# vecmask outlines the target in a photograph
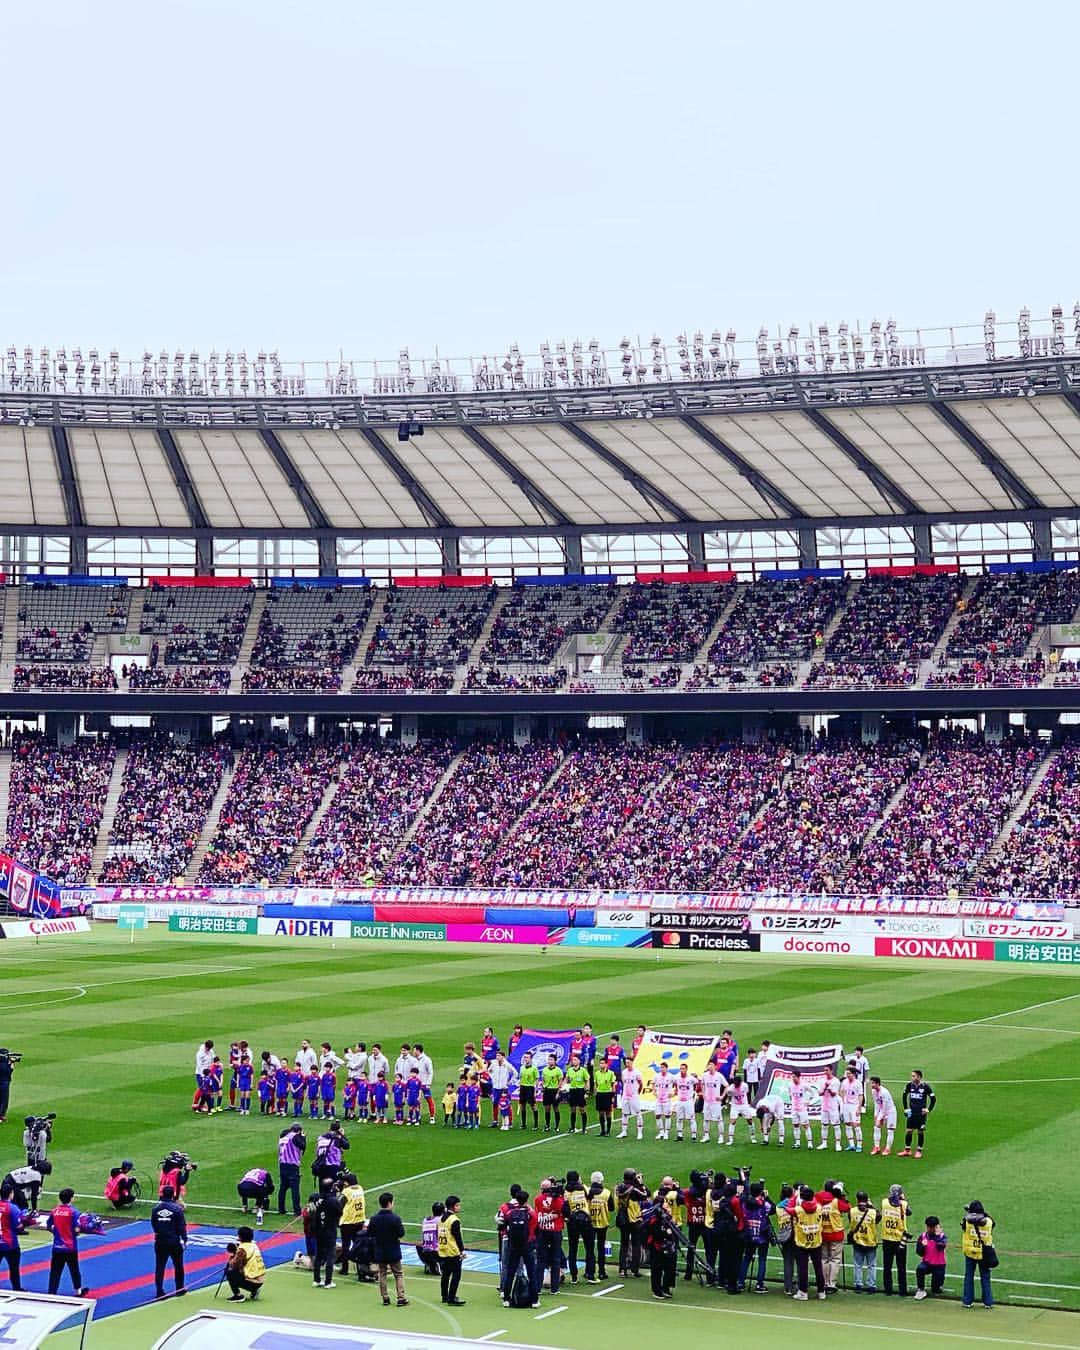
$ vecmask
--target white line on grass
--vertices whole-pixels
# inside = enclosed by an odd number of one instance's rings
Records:
[[[99,982],[82,985],[78,984],[40,988],[27,991],[35,994],[39,993],[62,992],[70,990],[80,990],[84,993],[88,990],[98,988],[109,988],[130,983],[196,978],[205,975],[215,975],[253,969],[253,965],[232,965],[228,966],[165,974],[157,973],[145,976]],[[15,1005],[13,1011],[17,1012],[19,1008],[31,1005]],[[17,998],[19,993],[15,991],[8,997]]]
[[[607,1287],[596,1292],[589,1296],[593,1298],[599,1298],[625,1287],[624,1284],[619,1283]]]
[[[568,1311],[567,1306],[559,1306],[537,1315],[533,1320],[544,1320],[551,1317]]]
[[[476,1338],[478,1342],[491,1342],[506,1334],[506,1329],[498,1329]]]
[[[560,1132],[518,1145],[478,1155],[416,1174],[379,1183],[368,1189],[376,1191],[407,1184],[451,1171],[463,1166],[488,1161],[492,1159],[554,1142],[566,1143],[567,1136]],[[599,1128],[598,1123],[587,1127],[587,1132]]]
[[[1004,1010],[999,1013],[984,1017],[956,1023],[889,1041],[868,1048],[867,1054],[919,1039],[994,1022],[999,1018],[1020,1015],[1028,1012],[1074,1000],[1080,999],[1080,991],[1073,994],[1037,1003],[1023,1007]]]

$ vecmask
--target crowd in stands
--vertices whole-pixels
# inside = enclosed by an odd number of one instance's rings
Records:
[[[412,667],[402,670],[391,670],[378,667],[360,667],[356,672],[352,687],[353,693],[396,693],[413,692],[440,693],[449,691],[454,681],[454,670],[430,669],[422,667]]]
[[[67,885],[79,884],[88,878],[115,757],[115,746],[109,741],[82,740],[71,746],[60,747],[40,736],[17,734],[13,739],[7,826],[7,848],[25,865]]]
[[[497,615],[479,658],[483,665],[501,665],[517,663],[547,664],[553,661],[561,645],[572,633],[597,632],[611,608],[617,591],[614,584],[600,585],[536,586],[516,586]]]
[[[785,662],[776,662],[748,669],[739,666],[697,665],[685,685],[687,692],[702,689],[737,689],[744,686],[771,688],[793,688],[797,679],[797,670],[795,666]]]
[[[1056,661],[1052,658],[1056,655],[1052,652],[1049,667],[1053,675],[1053,682],[1056,687],[1066,687],[1080,684],[1080,661],[1069,659]]]
[[[241,755],[220,816],[217,831],[199,871],[199,884],[228,885],[247,880],[281,881],[287,873],[292,856],[337,769],[340,749],[325,743],[302,740],[292,745],[269,744],[246,748]]]
[[[366,663],[412,666],[453,666],[467,663],[471,647],[480,635],[496,597],[496,586],[455,590],[440,588],[394,588],[388,594],[383,611],[366,653]]]
[[[914,685],[918,679],[919,662],[861,659],[857,660],[825,660],[812,664],[803,683],[803,688],[840,689],[905,688]]]
[[[848,585],[841,579],[799,579],[759,580],[742,589],[738,600],[708,652],[708,663],[721,667],[756,666],[772,658],[806,659],[822,644],[824,631],[846,598]]]
[[[520,748],[499,743],[479,742],[464,751],[443,791],[419,821],[414,833],[389,865],[386,880],[403,884],[459,885],[487,877],[495,850],[515,845],[514,824],[538,797],[562,761],[562,746],[547,741]]]
[[[646,584],[636,583],[626,589],[614,620],[614,631],[629,634],[622,652],[623,663],[679,663],[693,660],[733,594],[723,583],[672,584],[655,582]]]
[[[1064,747],[1051,764],[1023,813],[998,850],[990,857],[973,890],[981,895],[1076,899],[1080,894],[1080,746],[1074,743]]]
[[[111,667],[23,665],[17,664],[13,670],[13,690],[60,689],[78,691],[112,691],[118,688],[117,678]]]
[[[331,802],[292,878],[301,885],[373,884],[380,879],[402,839],[433,792],[452,759],[451,744],[444,739],[425,740],[409,748],[390,738],[365,737],[350,749],[344,761],[339,782]]]
[[[478,869],[477,880],[494,885],[528,886],[542,884],[565,886],[599,884],[603,871],[601,857],[647,807],[651,811],[650,797],[679,762],[676,746],[637,746],[621,743],[582,741],[572,752],[551,785],[525,811],[515,829],[500,840],[486,862]],[[500,769],[494,764],[491,771],[497,775]]]
[[[814,892],[835,890],[858,854],[867,835],[896,791],[919,763],[919,750],[912,742],[889,741],[876,745],[832,743],[811,750],[787,775],[784,786],[724,858],[715,883],[720,888]]]
[[[203,666],[231,666],[236,662],[251,611],[252,593],[249,589],[231,589],[164,588],[154,585],[145,597],[140,633],[165,639],[165,665],[192,664]]]
[[[288,589],[270,589],[242,687],[248,692],[287,692],[293,690],[337,691],[341,686],[341,670],[353,660],[375,596],[369,587],[339,587],[315,590],[296,585]]]
[[[1023,659],[1040,626],[1050,623],[1069,623],[1080,608],[1080,569],[1073,568],[1045,573],[986,574],[980,577],[969,600],[960,600],[957,605],[960,615],[947,644],[947,656],[991,662],[1004,658]]]
[[[162,734],[133,745],[126,760],[120,795],[109,835],[108,849],[99,880],[111,884],[169,884],[183,877],[220,784],[224,768],[233,763],[233,751],[227,744],[187,747]]]
[[[1035,687],[1041,684],[1047,673],[1047,667],[1041,651],[1036,651],[1029,660],[974,658],[953,664],[941,662],[936,670],[926,678],[926,688],[971,688],[976,687],[1005,688]]]
[[[127,679],[129,691],[198,692],[226,692],[231,684],[231,671],[226,668],[179,666],[171,669],[155,666],[133,666],[122,666],[121,677]]]
[[[283,693],[303,691],[336,692],[341,688],[341,669],[331,668],[289,667],[270,667],[262,669],[249,668],[243,675],[241,685],[244,693]]]
[[[867,576],[850,599],[826,648],[830,661],[887,663],[902,667],[929,659],[951,616],[963,589],[964,578],[953,573],[930,576]]]
[[[550,692],[564,687],[570,677],[565,666],[553,670],[512,673],[495,667],[486,668],[470,667],[463,688],[467,692]]]
[[[932,744],[885,823],[861,853],[848,875],[847,886],[855,892],[944,895],[953,888],[966,889],[1009,815],[1031,781],[1044,752],[1026,738],[1009,739],[997,745],[961,732],[941,734]]]

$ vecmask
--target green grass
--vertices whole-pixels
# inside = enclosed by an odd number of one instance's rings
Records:
[[[1018,1344],[1080,1344],[1080,1323],[1059,1310],[1080,1307],[1079,1244],[1068,1201],[1080,1184],[1080,1166],[1070,1144],[1080,1125],[1080,985],[1076,971],[956,964],[743,957],[641,952],[608,955],[353,943],[294,945],[269,940],[179,937],[154,930],[129,943],[112,929],[98,929],[89,940],[4,945],[0,987],[5,1009],[3,1040],[26,1054],[15,1079],[10,1122],[0,1130],[5,1167],[17,1151],[16,1124],[27,1111],[57,1110],[54,1183],[98,1199],[109,1165],[131,1156],[147,1181],[168,1148],[184,1148],[201,1164],[188,1193],[194,1218],[210,1223],[237,1223],[235,1183],[252,1164],[274,1167],[277,1123],[254,1116],[193,1117],[190,1108],[194,1046],[205,1036],[293,1053],[301,1037],[334,1042],[422,1040],[435,1059],[437,1089],[452,1075],[462,1045],[491,1021],[503,1036],[515,1021],[555,1028],[591,1020],[599,1033],[636,1026],[735,1029],[742,1046],[765,1036],[794,1044],[861,1041],[896,1096],[913,1066],[923,1067],[940,1095],[923,1160],[752,1149],[584,1137],[351,1126],[351,1163],[370,1192],[390,1183],[410,1224],[451,1189],[464,1197],[463,1221],[474,1246],[492,1245],[493,1214],[513,1180],[533,1188],[545,1173],[602,1169],[610,1181],[631,1162],[654,1181],[666,1171],[684,1179],[690,1167],[748,1161],[771,1185],[839,1172],[851,1192],[864,1186],[878,1201],[892,1181],[904,1182],[917,1219],[936,1211],[955,1240],[964,1203],[977,1195],[998,1219],[999,1297],[1027,1301],[993,1313],[993,1336]],[[778,1344],[793,1334],[792,1315],[834,1337],[846,1319],[982,1337],[991,1331],[954,1305],[905,1305],[901,1314],[883,1299],[800,1308],[775,1295],[733,1305],[759,1343]],[[504,1313],[482,1289],[472,1290],[460,1324],[472,1336],[507,1326],[507,1338],[557,1345],[604,1345],[592,1328],[639,1315],[640,1283],[598,1301],[569,1292],[569,1313],[540,1322]],[[267,1311],[381,1325],[383,1313],[368,1288],[308,1300],[302,1278],[285,1271],[271,1275]],[[147,1344],[180,1314],[171,1304],[104,1323],[89,1345]],[[418,1303],[393,1326],[452,1332],[436,1299],[433,1308]],[[678,1324],[694,1335],[692,1300],[715,1310],[718,1296],[679,1288]],[[430,1302],[431,1294],[417,1275],[412,1289]]]

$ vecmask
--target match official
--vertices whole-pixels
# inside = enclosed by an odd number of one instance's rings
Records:
[[[175,1294],[182,1296],[185,1292],[184,1252],[187,1239],[187,1226],[183,1207],[176,1202],[173,1187],[165,1186],[160,1201],[152,1208],[150,1220],[154,1238],[155,1264],[155,1292],[158,1299],[164,1298],[164,1281],[167,1265],[171,1261],[173,1266]]]

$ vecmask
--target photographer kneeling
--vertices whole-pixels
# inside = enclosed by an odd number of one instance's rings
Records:
[[[119,1167],[112,1167],[104,1188],[104,1198],[110,1201],[114,1209],[122,1209],[130,1207],[140,1198],[141,1190],[138,1180],[132,1173],[134,1165],[131,1160],[124,1160]]]
[[[165,1187],[171,1187],[177,1200],[183,1202],[186,1185],[192,1173],[197,1170],[197,1166],[186,1153],[174,1149],[161,1161],[159,1177],[158,1198],[162,1198]]]
[[[243,1202],[243,1213],[249,1213],[249,1203],[253,1200],[256,1205],[256,1218],[258,1223],[262,1223],[263,1213],[275,1188],[274,1183],[268,1171],[264,1168],[255,1167],[248,1170],[237,1185],[237,1191]]]
[[[263,1285],[266,1269],[262,1254],[254,1239],[254,1231],[249,1227],[240,1227],[237,1231],[237,1243],[229,1243],[227,1249],[230,1255],[226,1268],[226,1278],[232,1292],[229,1301],[244,1302],[242,1290],[250,1293],[251,1301],[255,1301]]]

